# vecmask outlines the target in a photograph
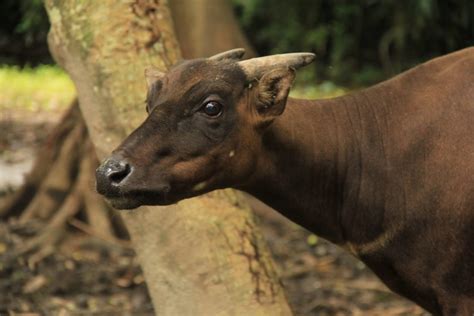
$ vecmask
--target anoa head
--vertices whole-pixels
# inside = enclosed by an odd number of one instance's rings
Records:
[[[276,55],[241,61],[244,49],[236,49],[207,58],[182,61],[171,68],[166,74],[150,68],[145,72],[148,85],[146,108],[149,117],[121,143],[96,171],[97,188],[116,208],[129,209],[144,205],[166,205],[220,188],[241,186],[254,174],[261,144],[261,137],[265,130],[284,110],[289,91],[295,76],[295,69],[310,63],[314,58],[314,54],[302,53]]]

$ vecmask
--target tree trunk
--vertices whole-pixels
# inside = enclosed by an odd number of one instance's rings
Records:
[[[275,274],[268,251],[255,225],[253,216],[237,193],[231,190],[225,190],[181,202],[170,207],[143,207],[133,212],[122,214],[142,266],[157,315],[291,315],[282,289]],[[143,103],[145,92],[143,70],[146,66],[153,65],[164,70],[179,59],[179,49],[172,29],[170,15],[165,1],[103,1],[99,2],[72,0],[63,1],[47,0],[46,4],[51,23],[49,38],[50,48],[58,63],[68,71],[76,85],[82,113],[99,158],[105,157],[130,132],[144,119],[145,113]]]
[[[255,57],[255,52],[244,35],[233,12],[231,1],[227,0],[170,0],[169,2],[177,38],[180,44],[182,55],[185,58],[207,57],[229,49],[241,47],[246,49],[246,58]]]

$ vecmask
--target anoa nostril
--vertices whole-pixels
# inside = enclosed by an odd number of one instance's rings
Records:
[[[109,160],[106,165],[105,168],[105,174],[106,176],[112,184],[118,184],[131,172],[131,168],[129,164],[127,162],[123,161],[119,161]]]

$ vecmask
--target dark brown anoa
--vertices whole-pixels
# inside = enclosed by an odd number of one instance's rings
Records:
[[[184,61],[165,74],[148,71],[149,87],[147,106],[149,116],[97,170],[97,189],[118,208],[133,208],[143,204],[167,204],[223,187],[234,187],[250,193],[302,226],[347,249],[366,263],[392,290],[412,300],[434,314],[453,315],[472,315],[474,311],[474,48],[468,48],[425,63],[394,78],[367,89],[338,98],[316,101],[287,99],[295,69],[313,61],[310,54],[293,54],[239,61],[242,54],[235,50],[215,58]]]

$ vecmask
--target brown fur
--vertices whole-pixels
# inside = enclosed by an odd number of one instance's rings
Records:
[[[474,48],[468,48],[423,64],[392,79],[367,89],[334,99],[312,101],[289,99],[281,91],[290,87],[292,72],[279,69],[279,75],[266,82],[264,77],[250,85],[234,62],[187,62],[166,75],[157,97],[150,101],[150,118],[120,146],[113,156],[115,160],[126,160],[134,170],[115,187],[106,181],[103,167],[98,169],[98,190],[114,201],[120,199],[119,207],[134,207],[141,204],[166,204],[223,187],[235,187],[250,193],[299,224],[337,244],[348,249],[362,260],[394,291],[412,300],[434,314],[453,315],[473,315],[474,308]],[[217,94],[227,85],[232,87],[222,99],[225,111],[220,119],[206,121],[196,114],[191,121],[179,116],[203,101],[190,101],[190,95],[200,99],[206,97],[213,88]],[[222,78],[216,82],[189,93],[189,86],[210,77]]]

